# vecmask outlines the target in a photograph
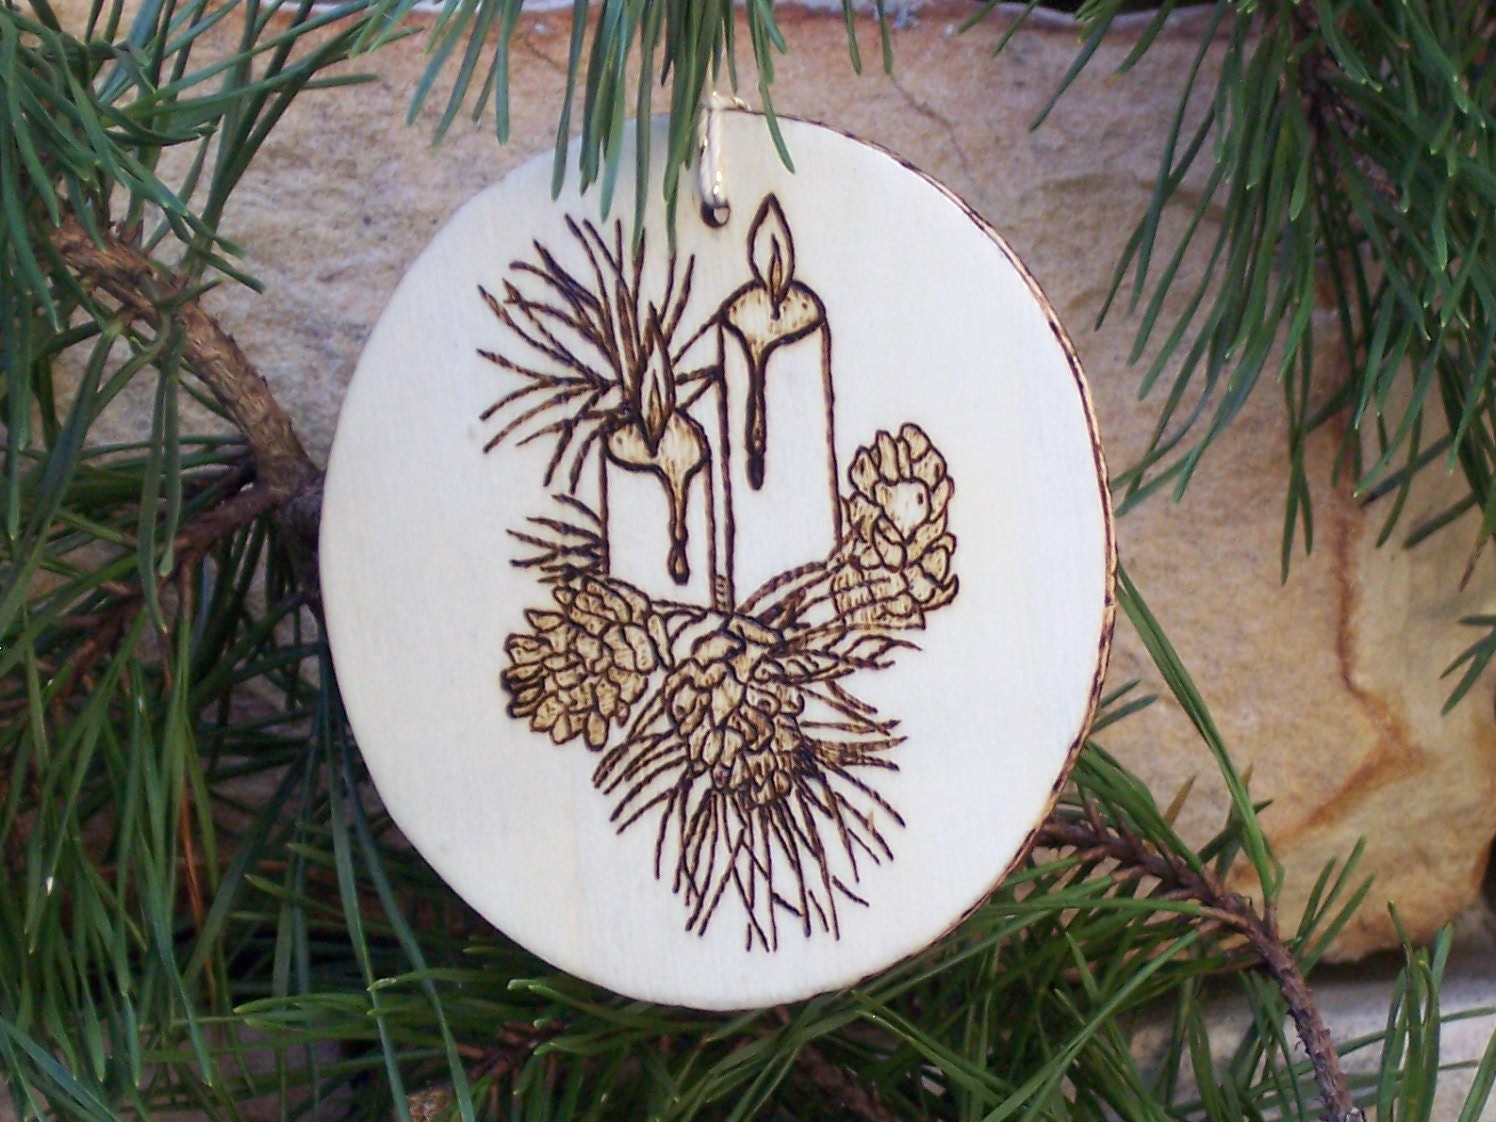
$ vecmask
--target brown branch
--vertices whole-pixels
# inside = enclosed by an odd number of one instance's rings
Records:
[[[257,482],[279,503],[288,501],[299,490],[313,483],[318,473],[296,435],[292,423],[261,376],[236,342],[196,300],[178,298],[186,282],[163,271],[135,246],[107,229],[98,243],[75,217],[67,214],[55,232],[53,243],[64,260],[84,279],[110,295],[122,309],[160,329],[168,319],[175,320],[182,329],[187,367],[202,381],[248,442],[257,467]]]
[[[503,1025],[498,1032],[496,1044],[482,1056],[472,1073],[474,1079],[488,1078],[496,1080],[503,1079],[518,1070],[537,1046],[560,1031],[558,1026],[536,1026],[519,1022]]]
[[[491,1114],[498,1115],[497,1096],[502,1081],[514,1075],[530,1057],[535,1048],[561,1031],[560,1024],[535,1025],[514,1021],[499,1027],[494,1045],[485,1049],[459,1047],[459,1052],[464,1058],[474,1061],[466,1075],[470,1085],[485,1079],[490,1080]],[[443,1081],[420,1089],[407,1096],[407,1107],[414,1122],[431,1122],[451,1116],[455,1100],[454,1086],[450,1081]]]
[[[867,1122],[901,1122],[896,1116],[845,1067],[832,1063],[816,1046],[807,1044],[801,1048],[795,1064],[797,1070],[834,1106],[848,1116]]]
[[[64,261],[84,280],[110,296],[131,317],[149,323],[158,331],[173,320],[182,332],[186,367],[205,385],[245,439],[254,461],[255,485],[204,514],[177,544],[180,554],[195,559],[224,534],[267,513],[273,513],[290,540],[292,564],[314,610],[321,606],[315,554],[321,502],[322,476],[305,451],[290,420],[261,375],[236,342],[195,299],[180,297],[188,282],[161,269],[132,242],[110,230],[102,231],[98,242],[73,215],[65,215],[52,240]]]
[[[1364,1114],[1354,1103],[1333,1039],[1302,973],[1282,937],[1270,905],[1260,913],[1246,897],[1231,891],[1208,869],[1197,869],[1178,857],[1162,851],[1126,829],[1103,821],[1089,805],[1079,817],[1058,810],[1038,830],[1035,845],[1045,848],[1074,851],[1090,859],[1105,859],[1116,863],[1122,876],[1147,876],[1158,880],[1163,897],[1193,900],[1208,909],[1210,921],[1241,935],[1261,967],[1273,978],[1283,996],[1311,1062],[1329,1122],[1362,1122]]]
[[[1302,107],[1316,146],[1328,149],[1328,161],[1342,179],[1346,176],[1342,157],[1335,145],[1334,136],[1338,135],[1350,146],[1367,131],[1365,115],[1340,92],[1337,82],[1343,71],[1328,49],[1317,9],[1311,4],[1294,4],[1278,10],[1277,18],[1288,20],[1293,35],[1304,47],[1300,55],[1296,75]],[[1363,152],[1352,151],[1350,161],[1355,170],[1365,178],[1371,189],[1387,203],[1398,205],[1398,190],[1386,169]]]
[[[157,581],[158,592],[165,591],[178,576],[197,564],[220,539],[277,507],[277,497],[266,488],[255,486],[237,492],[205,511],[182,527],[173,542],[174,565],[172,571]],[[98,616],[87,637],[70,655],[61,671],[69,679],[52,702],[60,707],[87,678],[98,663],[119,641],[145,603],[144,587],[137,583],[116,591],[117,600]]]

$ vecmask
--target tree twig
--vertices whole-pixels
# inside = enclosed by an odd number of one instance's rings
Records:
[[[1259,912],[1247,898],[1230,890],[1208,869],[1199,869],[1149,843],[1122,827],[1105,821],[1088,806],[1089,814],[1057,810],[1037,833],[1036,846],[1057,850],[1070,850],[1115,862],[1121,871],[1155,878],[1170,898],[1187,898],[1206,906],[1213,921],[1239,934],[1281,991],[1312,1065],[1329,1122],[1363,1122],[1363,1112],[1356,1106],[1331,1035],[1303,975],[1282,937],[1270,906]]]
[[[107,293],[129,313],[158,327],[169,317],[182,326],[187,366],[209,389],[247,441],[256,461],[258,484],[284,502],[318,474],[295,433],[291,420],[275,399],[268,385],[235,341],[195,299],[178,297],[186,282],[163,271],[135,246],[107,229],[97,242],[73,215],[65,215],[52,240],[60,255],[80,276]]]
[[[173,319],[182,329],[186,367],[206,386],[247,442],[255,465],[255,485],[204,515],[192,532],[212,542],[224,533],[266,513],[273,513],[292,543],[292,563],[314,609],[320,605],[315,554],[321,499],[322,475],[306,453],[290,419],[259,372],[230,334],[194,299],[180,296],[188,282],[163,270],[130,241],[107,229],[97,241],[74,215],[64,215],[52,242],[64,261],[88,283],[108,294],[126,313],[159,329]],[[186,553],[190,554],[196,538],[188,538]]]
[[[1306,119],[1313,134],[1315,145],[1325,150],[1338,175],[1344,179],[1342,146],[1336,145],[1336,136],[1349,141],[1366,134],[1368,126],[1364,114],[1340,92],[1336,81],[1343,73],[1341,65],[1330,53],[1321,26],[1319,13],[1314,5],[1295,4],[1279,11],[1279,17],[1288,20],[1294,36],[1304,46],[1297,67],[1297,79]],[[1387,170],[1353,144],[1344,144],[1343,151],[1350,152],[1350,162],[1383,201],[1398,206],[1398,190]]]
[[[814,1043],[800,1047],[794,1069],[849,1118],[861,1122],[906,1122],[892,1112],[845,1067],[834,1063]],[[463,1055],[472,1062],[466,1072],[470,1084],[485,1079],[493,1080],[491,1090],[496,1092],[501,1081],[514,1075],[529,1058],[536,1047],[562,1030],[560,1024],[532,1025],[512,1022],[499,1028],[493,1046],[482,1049],[463,1049]],[[433,1122],[449,1115],[455,1102],[455,1093],[451,1082],[444,1081],[417,1090],[407,1097],[407,1105],[414,1122]],[[670,1038],[665,1036],[660,1043],[661,1051],[668,1051]]]
[[[833,1063],[814,1045],[808,1044],[801,1048],[795,1064],[796,1069],[825,1096],[828,1101],[848,1116],[867,1122],[901,1122],[896,1116],[845,1067]]]
[[[559,1024],[536,1025],[516,1022],[502,1025],[496,1034],[494,1045],[484,1049],[458,1049],[464,1056],[475,1062],[466,1070],[469,1084],[490,1079],[490,1094],[493,1100],[492,1115],[498,1116],[497,1093],[502,1081],[513,1076],[530,1057],[535,1048],[561,1031]],[[455,1092],[451,1082],[445,1081],[419,1089],[407,1096],[407,1106],[414,1122],[433,1122],[437,1119],[448,1116],[455,1101]]]
[[[275,496],[266,488],[252,487],[235,492],[184,525],[174,539],[173,552],[176,562],[171,572],[157,580],[158,589],[164,590],[181,574],[199,562],[220,539],[263,514],[269,513],[276,508]],[[86,638],[70,655],[62,669],[68,681],[52,702],[59,707],[87,677],[102,658],[114,648],[145,603],[144,587],[137,583],[119,591],[116,599],[97,619]]]

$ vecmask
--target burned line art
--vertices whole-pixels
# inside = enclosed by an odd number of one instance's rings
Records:
[[[525,628],[504,638],[500,683],[509,716],[555,743],[584,747],[616,832],[650,831],[654,841],[654,876],[681,900],[685,931],[703,935],[713,923],[742,922],[745,949],[778,950],[785,935],[841,937],[846,907],[869,905],[858,886],[868,867],[892,860],[903,820],[889,794],[900,722],[857,697],[856,681],[918,651],[910,636],[959,594],[950,510],[955,487],[945,457],[919,423],[874,432],[841,469],[836,456],[831,329],[824,300],[800,275],[790,225],[778,197],[762,199],[746,236],[743,282],[725,295],[701,292],[694,257],[652,256],[644,238],[627,242],[623,228],[568,217],[566,236],[509,265],[495,286],[478,289],[503,342],[477,351],[496,370],[502,391],[483,413],[487,453],[507,444],[540,447],[547,457],[536,486],[543,506],[512,529],[515,565],[532,572],[544,594],[524,611]]]

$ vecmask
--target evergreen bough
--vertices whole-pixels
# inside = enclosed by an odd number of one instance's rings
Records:
[[[414,0],[357,0],[325,8],[276,0],[95,0],[82,31],[67,30],[46,0],[0,2],[0,318],[6,463],[0,624],[0,1072],[21,1115],[99,1121],[187,1108],[231,1120],[262,1096],[278,1116],[517,1118],[1202,1119],[1277,1118],[1427,1118],[1438,1074],[1439,987],[1450,939],[1407,951],[1383,1035],[1339,1048],[1381,1047],[1376,1075],[1349,1081],[1304,980],[1365,893],[1352,855],[1323,873],[1297,930],[1280,929],[1272,906],[1282,874],[1200,694],[1124,571],[1119,602],[1225,778],[1232,810],[1214,840],[1193,850],[1144,787],[1103,750],[1107,726],[1148,703],[1127,686],[1107,698],[1069,786],[1028,861],[960,927],[922,954],[849,991],[742,1016],[709,1016],[625,1001],[553,971],[474,917],[399,838],[373,796],[341,709],[320,625],[314,553],[321,478],[254,365],[199,302],[212,284],[251,284],[219,227],[227,199],[292,100],[349,78],[344,64],[408,32]],[[1332,421],[1346,433],[1339,468],[1363,494],[1406,491],[1419,470],[1454,464],[1469,492],[1450,512],[1410,532],[1415,541],[1470,509],[1482,510],[1481,541],[1496,528],[1496,403],[1490,394],[1496,305],[1493,12],[1486,0],[1215,0],[1199,52],[1224,51],[1214,90],[1189,72],[1149,206],[1115,274],[1139,320],[1138,347],[1163,338],[1145,382],[1166,391],[1149,452],[1114,481],[1123,510],[1162,486],[1178,490],[1266,372],[1281,385],[1291,424],[1283,561],[1313,533],[1305,439]],[[736,86],[735,56],[752,54],[771,131],[774,54],[785,50],[770,0],[670,0],[577,0],[556,171],[611,192],[622,120],[668,94],[670,170],[692,161],[697,109],[710,86]],[[449,0],[427,28],[432,60],[411,112],[445,69],[457,77],[439,129],[492,103],[500,139],[507,133],[508,56],[519,0]],[[101,411],[127,390],[153,394],[152,430],[137,444],[90,439]],[[1162,309],[1189,241],[1206,238],[1213,274],[1170,321]],[[1090,0],[1076,12],[1082,44],[1057,98],[1130,2]],[[1206,172],[1183,243],[1159,244],[1160,217],[1196,163]],[[1208,1005],[1231,994],[1252,1021],[1225,1061],[1212,1059]],[[1312,313],[1323,290],[1331,293],[1345,362],[1319,369]],[[1467,690],[1496,651],[1496,620],[1481,619],[1456,690]],[[1481,1060],[1462,1118],[1474,1122],[1496,1078],[1496,1046]],[[1166,1021],[1164,1049],[1143,1062],[1130,1049],[1135,1025]],[[1147,20],[1127,66],[1146,53],[1177,3],[1165,0]],[[191,397],[223,418],[223,430],[190,432],[182,407]],[[1257,903],[1223,887],[1240,861],[1263,887]],[[236,27],[238,50],[203,58],[206,34]],[[858,15],[847,5],[849,60],[859,67]],[[886,10],[876,2],[884,65],[892,65]],[[563,163],[574,123],[582,132],[579,167]]]

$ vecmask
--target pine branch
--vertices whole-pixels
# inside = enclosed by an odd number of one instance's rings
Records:
[[[859,1081],[850,1069],[833,1063],[815,1045],[806,1045],[801,1049],[795,1067],[825,1098],[827,1102],[850,1117],[866,1122],[901,1122],[873,1093]]]
[[[861,1122],[905,1122],[885,1106],[874,1091],[869,1090],[849,1067],[834,1063],[817,1045],[808,1043],[799,1048],[794,1065],[795,1072],[818,1091],[843,1117]],[[473,1052],[466,1057],[472,1061],[464,1074],[470,1086],[489,1081],[491,1095],[496,1095],[503,1080],[513,1080],[540,1045],[562,1033],[562,1026],[554,1021],[536,1025],[512,1022],[501,1027],[491,1048]],[[434,1122],[451,1117],[457,1100],[453,1083],[446,1081],[416,1090],[407,1097],[406,1104],[413,1122]],[[652,1045],[668,1055],[675,1038],[666,1034]],[[790,1020],[782,1008],[776,1012],[782,1025]]]
[[[281,501],[271,488],[253,487],[232,494],[185,525],[174,539],[172,552],[175,562],[170,572],[157,580],[158,595],[196,566],[219,541],[263,515],[275,513]],[[136,616],[146,606],[146,588],[138,583],[119,590],[116,600],[95,623],[88,636],[71,655],[63,668],[68,685],[55,697],[54,706],[61,706],[80,685],[87,683],[93,668],[113,649]],[[316,527],[313,521],[310,534],[315,541]]]
[[[484,1050],[463,1049],[464,1055],[473,1062],[465,1074],[470,1086],[488,1081],[495,1108],[491,1114],[498,1116],[497,1099],[503,1081],[513,1079],[540,1045],[557,1034],[558,1026],[551,1024],[536,1025],[515,1022],[503,1025],[498,1032],[493,1045]],[[457,1100],[452,1082],[441,1082],[418,1090],[407,1096],[406,1103],[412,1122],[431,1122],[450,1117]]]
[[[184,529],[180,546],[186,558],[197,561],[215,540],[273,511],[292,541],[293,563],[313,605],[318,603],[315,553],[323,476],[307,455],[289,418],[258,371],[231,335],[193,298],[179,296],[187,282],[164,271],[115,231],[105,231],[97,242],[74,216],[65,214],[51,242],[60,256],[78,275],[114,299],[122,311],[159,331],[171,319],[183,332],[185,364],[207,388],[246,441],[255,464],[255,486],[224,502]]]
[[[1332,145],[1336,136],[1351,137],[1364,134],[1369,127],[1364,114],[1338,90],[1337,79],[1343,78],[1343,71],[1332,56],[1324,41],[1319,10],[1313,5],[1294,5],[1281,17],[1289,20],[1295,40],[1302,48],[1297,70],[1303,110],[1316,146],[1327,150],[1332,163],[1342,158]],[[1355,171],[1364,177],[1375,193],[1389,205],[1397,205],[1397,189],[1387,171],[1359,151],[1350,158]],[[1343,169],[1339,174],[1343,184],[1345,173]]]
[[[1054,850],[1071,850],[1089,859],[1113,861],[1124,877],[1149,877],[1158,881],[1162,895],[1192,900],[1204,906],[1214,922],[1242,937],[1262,968],[1273,978],[1283,996],[1313,1067],[1329,1122],[1363,1122],[1364,1114],[1355,1104],[1331,1034],[1315,1002],[1304,977],[1282,937],[1270,904],[1260,913],[1247,898],[1229,890],[1207,867],[1196,867],[1150,843],[1122,825],[1104,821],[1089,805],[1084,811],[1059,807],[1038,832],[1035,845]]]
[[[164,273],[136,247],[112,232],[105,233],[101,242],[96,242],[74,216],[65,216],[54,234],[53,246],[74,270],[118,301],[122,309],[158,328],[169,318],[178,321],[184,333],[188,366],[205,384],[247,440],[256,460],[258,484],[281,501],[287,500],[317,473],[294,431],[292,423],[238,343],[193,299],[174,299],[184,283]]]
[[[72,890],[71,905],[84,920],[42,928],[44,941],[64,943],[57,931],[106,932],[111,940],[134,924],[132,899],[114,900],[104,882],[167,881],[160,871],[182,868],[192,917],[180,927],[204,939],[202,949],[161,937],[126,968],[130,974],[118,985],[110,971],[126,957],[114,944],[79,955],[77,973],[61,982],[79,993],[104,995],[67,1004],[42,1027],[1,1025],[0,1068],[14,1056],[3,1051],[13,1040],[36,1041],[32,1070],[14,1081],[29,1096],[34,1086],[87,1122],[109,1117],[119,1090],[139,1075],[110,1071],[108,1082],[83,1060],[66,1033],[49,1027],[78,1020],[97,1035],[93,1020],[69,1015],[76,1006],[91,1014],[115,993],[172,994],[172,1004],[139,1009],[127,1004],[119,1019],[132,1034],[138,1021],[160,1036],[156,1054],[188,1090],[150,1089],[153,1104],[166,1104],[174,1093],[189,1099],[201,1073],[212,1072],[201,1051],[172,1051],[184,1013],[190,1025],[201,983],[212,1007],[236,1010],[223,1020],[230,1037],[238,1027],[256,1027],[255,1014],[222,998],[248,996],[268,1025],[286,1034],[277,1046],[287,1051],[307,1041],[350,1041],[358,1056],[325,1079],[329,1089],[347,1076],[363,1090],[349,1115],[386,1116],[385,1088],[400,1087],[405,1070],[437,1081],[402,1104],[417,1122],[425,1122],[466,1102],[467,1093],[440,1075],[488,1090],[492,1116],[501,1114],[501,1091],[529,1114],[544,1113],[549,1097],[566,1086],[598,1091],[595,1101],[627,1117],[626,1102],[672,1102],[684,1117],[698,1117],[727,1102],[739,1117],[789,1109],[776,1088],[785,1072],[787,1091],[815,1091],[818,1115],[838,1112],[859,1122],[894,1122],[896,1109],[910,1122],[917,1117],[998,1113],[1008,1117],[1029,1102],[1037,1109],[1075,1093],[1077,1115],[1147,1118],[1160,1112],[1133,1066],[1117,1009],[1133,1010],[1199,975],[1193,971],[1234,966],[1249,954],[1280,991],[1306,1046],[1331,1122],[1358,1122],[1360,1114],[1349,1094],[1332,1039],[1270,907],[1259,911],[1147,820],[1114,812],[1105,792],[1122,788],[1131,778],[1109,773],[1089,789],[1099,795],[1095,808],[1064,807],[1040,830],[1039,844],[1078,855],[1088,884],[1068,885],[1069,861],[1026,870],[1034,876],[1001,893],[956,936],[852,994],[835,995],[780,1014],[777,1026],[746,1017],[726,1032],[719,1021],[682,1018],[666,1010],[588,1001],[568,1005],[563,996],[536,984],[533,993],[515,984],[541,968],[497,937],[484,936],[470,949],[490,952],[479,969],[457,952],[467,932],[417,907],[410,925],[393,902],[396,894],[428,887],[427,898],[448,900],[404,847],[387,859],[397,888],[391,890],[378,846],[348,841],[342,807],[363,814],[361,797],[353,787],[350,743],[331,691],[332,673],[323,673],[311,740],[298,731],[265,738],[255,722],[233,730],[205,723],[199,735],[208,751],[253,754],[252,767],[279,770],[282,759],[302,762],[305,778],[284,787],[286,803],[255,808],[263,817],[225,869],[222,850],[195,835],[195,815],[209,818],[225,794],[209,786],[213,808],[203,808],[195,786],[171,787],[171,769],[162,767],[172,845],[125,850],[114,865],[89,866],[90,856],[58,844],[67,861],[59,881]],[[115,653],[129,653],[144,604],[177,583],[177,623],[185,622],[193,595],[186,579],[219,546],[227,557],[234,534],[273,519],[290,537],[294,580],[316,605],[315,547],[322,479],[296,436],[293,424],[245,353],[190,293],[200,278],[185,266],[167,270],[153,261],[129,234],[107,230],[95,236],[64,211],[47,246],[53,273],[71,270],[104,299],[101,320],[113,315],[147,326],[162,340],[181,341],[183,368],[199,379],[248,444],[253,465],[233,467],[196,496],[195,513],[180,524],[170,516],[172,571],[161,576],[151,564],[152,549],[143,549],[132,576],[88,587],[88,597],[57,623],[69,642],[36,652],[32,692],[44,700],[60,728],[76,716],[57,703],[81,682],[93,689],[90,666]],[[691,158],[691,125],[702,93],[729,48],[731,8],[702,7],[694,38],[668,20],[663,2],[645,0],[638,23],[601,23],[618,49],[598,49],[584,65],[585,24],[577,30],[570,66],[570,93],[579,96],[584,135],[579,170],[583,180],[600,180],[604,195],[620,161],[612,126],[629,99],[617,94],[628,82],[630,54],[637,47],[648,61],[663,47],[673,87],[666,182]],[[24,806],[39,808],[32,819],[19,817],[0,837],[14,845],[17,864],[28,855],[30,839],[82,837],[92,807],[112,802],[119,775],[92,761],[137,765],[148,775],[157,738],[180,774],[196,776],[206,758],[221,766],[223,757],[203,755],[183,728],[195,715],[174,726],[162,719],[160,734],[143,719],[118,738],[106,723],[107,696],[93,725],[83,727],[84,752],[78,753],[81,780],[89,785],[81,810],[70,804],[59,815],[46,796],[72,782],[54,755],[46,766],[27,764]],[[1387,202],[1375,169],[1392,165],[1368,157],[1358,145],[1366,130],[1364,109],[1349,101],[1336,60],[1321,48],[1302,55],[1296,74],[1305,103],[1286,95],[1320,133],[1355,140],[1342,150],[1341,175],[1371,181],[1372,193]],[[279,673],[300,675],[300,640],[263,652],[252,634],[239,646],[219,637],[217,666],[259,681]],[[507,47],[518,0],[500,0],[438,25],[438,39],[453,45],[500,22],[500,57]],[[1120,883],[1134,888],[1139,880],[1157,880],[1152,901],[1120,901],[1139,905],[1137,922],[1097,909],[1097,923],[1074,925],[1072,919],[1088,917],[1088,904]],[[780,48],[770,3],[747,8],[752,49],[766,83],[772,82],[772,57]],[[267,563],[262,540],[255,539],[222,583],[244,589],[268,573],[266,585],[286,584],[279,562]],[[199,653],[183,640],[177,660],[158,662],[153,648],[150,672],[166,682],[165,696],[194,679],[215,679],[194,666]],[[219,133],[219,141],[238,161],[218,187],[214,215],[264,131],[246,126],[239,134]],[[1198,960],[1170,952],[1182,943],[1146,942],[1154,932],[1184,922],[1209,937],[1208,957]],[[8,918],[58,910],[50,889],[26,896],[27,881],[17,874]],[[1076,962],[1102,964],[1107,990],[1095,1000],[1066,990]],[[1254,1071],[1221,1075],[1244,1086],[1253,1113],[1274,1100],[1272,1084]],[[134,653],[120,692],[134,713],[155,682],[137,669],[142,657]],[[308,868],[337,871],[343,911],[316,898]],[[309,63],[302,75],[285,72],[285,101],[300,91],[300,82],[343,47],[339,38]],[[72,650],[66,691],[42,693],[43,674],[50,676],[58,654]],[[371,1022],[379,1026],[387,1084],[365,1075],[378,1062],[369,1046]],[[306,715],[298,686],[286,686],[291,726],[299,730]],[[1152,908],[1174,901],[1190,918],[1154,925]],[[637,106],[647,112],[656,67],[645,61]],[[68,1095],[73,1075],[91,1090],[95,1080],[110,1102]],[[232,633],[242,612],[230,590],[218,612]],[[401,1002],[410,967],[417,968],[423,989],[419,998]],[[1016,1000],[1033,1016],[1017,1027],[1001,1022]],[[227,715],[232,695],[220,673],[212,692]],[[240,100],[262,79],[244,66],[244,84],[229,91]],[[293,588],[276,599],[296,617],[303,596]],[[165,389],[174,393],[175,357],[159,369]],[[1021,925],[1008,910],[1015,900],[1035,907]],[[27,958],[26,970],[47,978],[52,962]],[[653,1068],[638,1058],[640,1048],[654,1048],[661,1063]],[[177,918],[181,899],[149,902]],[[1243,820],[1250,819],[1251,805],[1242,786],[1237,809]],[[199,961],[218,963],[221,974],[205,973],[198,982]],[[406,0],[378,0],[383,11],[403,10]],[[1132,973],[1149,985],[1116,984],[1116,977]],[[254,621],[272,636],[280,616]],[[17,708],[16,743],[26,731],[24,712]],[[459,102],[473,70],[468,67],[456,85]],[[494,76],[501,106],[508,71]],[[1322,34],[1308,21],[1300,27],[1300,39]],[[1217,333],[1227,341],[1237,322],[1231,318]],[[1060,1049],[1054,1025],[1073,1033]],[[111,501],[128,514],[133,495]],[[1275,255],[1275,244],[1267,237],[1262,262]],[[218,1114],[233,1114],[230,1089]],[[1105,1071],[1108,1080],[1088,1084],[1086,1075]],[[158,516],[156,507],[147,503],[142,524]],[[382,913],[373,904],[373,885],[380,887]],[[193,955],[193,965],[181,965],[178,950]],[[443,49],[432,62],[438,68],[452,51]],[[1294,1088],[1307,1081],[1300,1069],[1293,1074]],[[236,1085],[225,1064],[223,1088]],[[230,794],[221,805],[235,809],[238,796]],[[1279,72],[1270,71],[1270,89],[1278,89]],[[1229,772],[1223,749],[1207,734]],[[1022,893],[1054,884],[1060,891]],[[116,536],[128,545],[129,523]],[[0,940],[7,936],[6,920],[0,918]],[[58,736],[64,748],[79,738]],[[1272,298],[1288,307],[1293,295]],[[1317,18],[1299,4],[1305,21]],[[451,1069],[437,1067],[444,1053]],[[274,871],[275,883],[258,883]],[[108,359],[107,340],[98,363]],[[1286,9],[1266,4],[1269,14]],[[875,1054],[876,1063],[856,1059]],[[1115,935],[1128,922],[1125,938]]]

